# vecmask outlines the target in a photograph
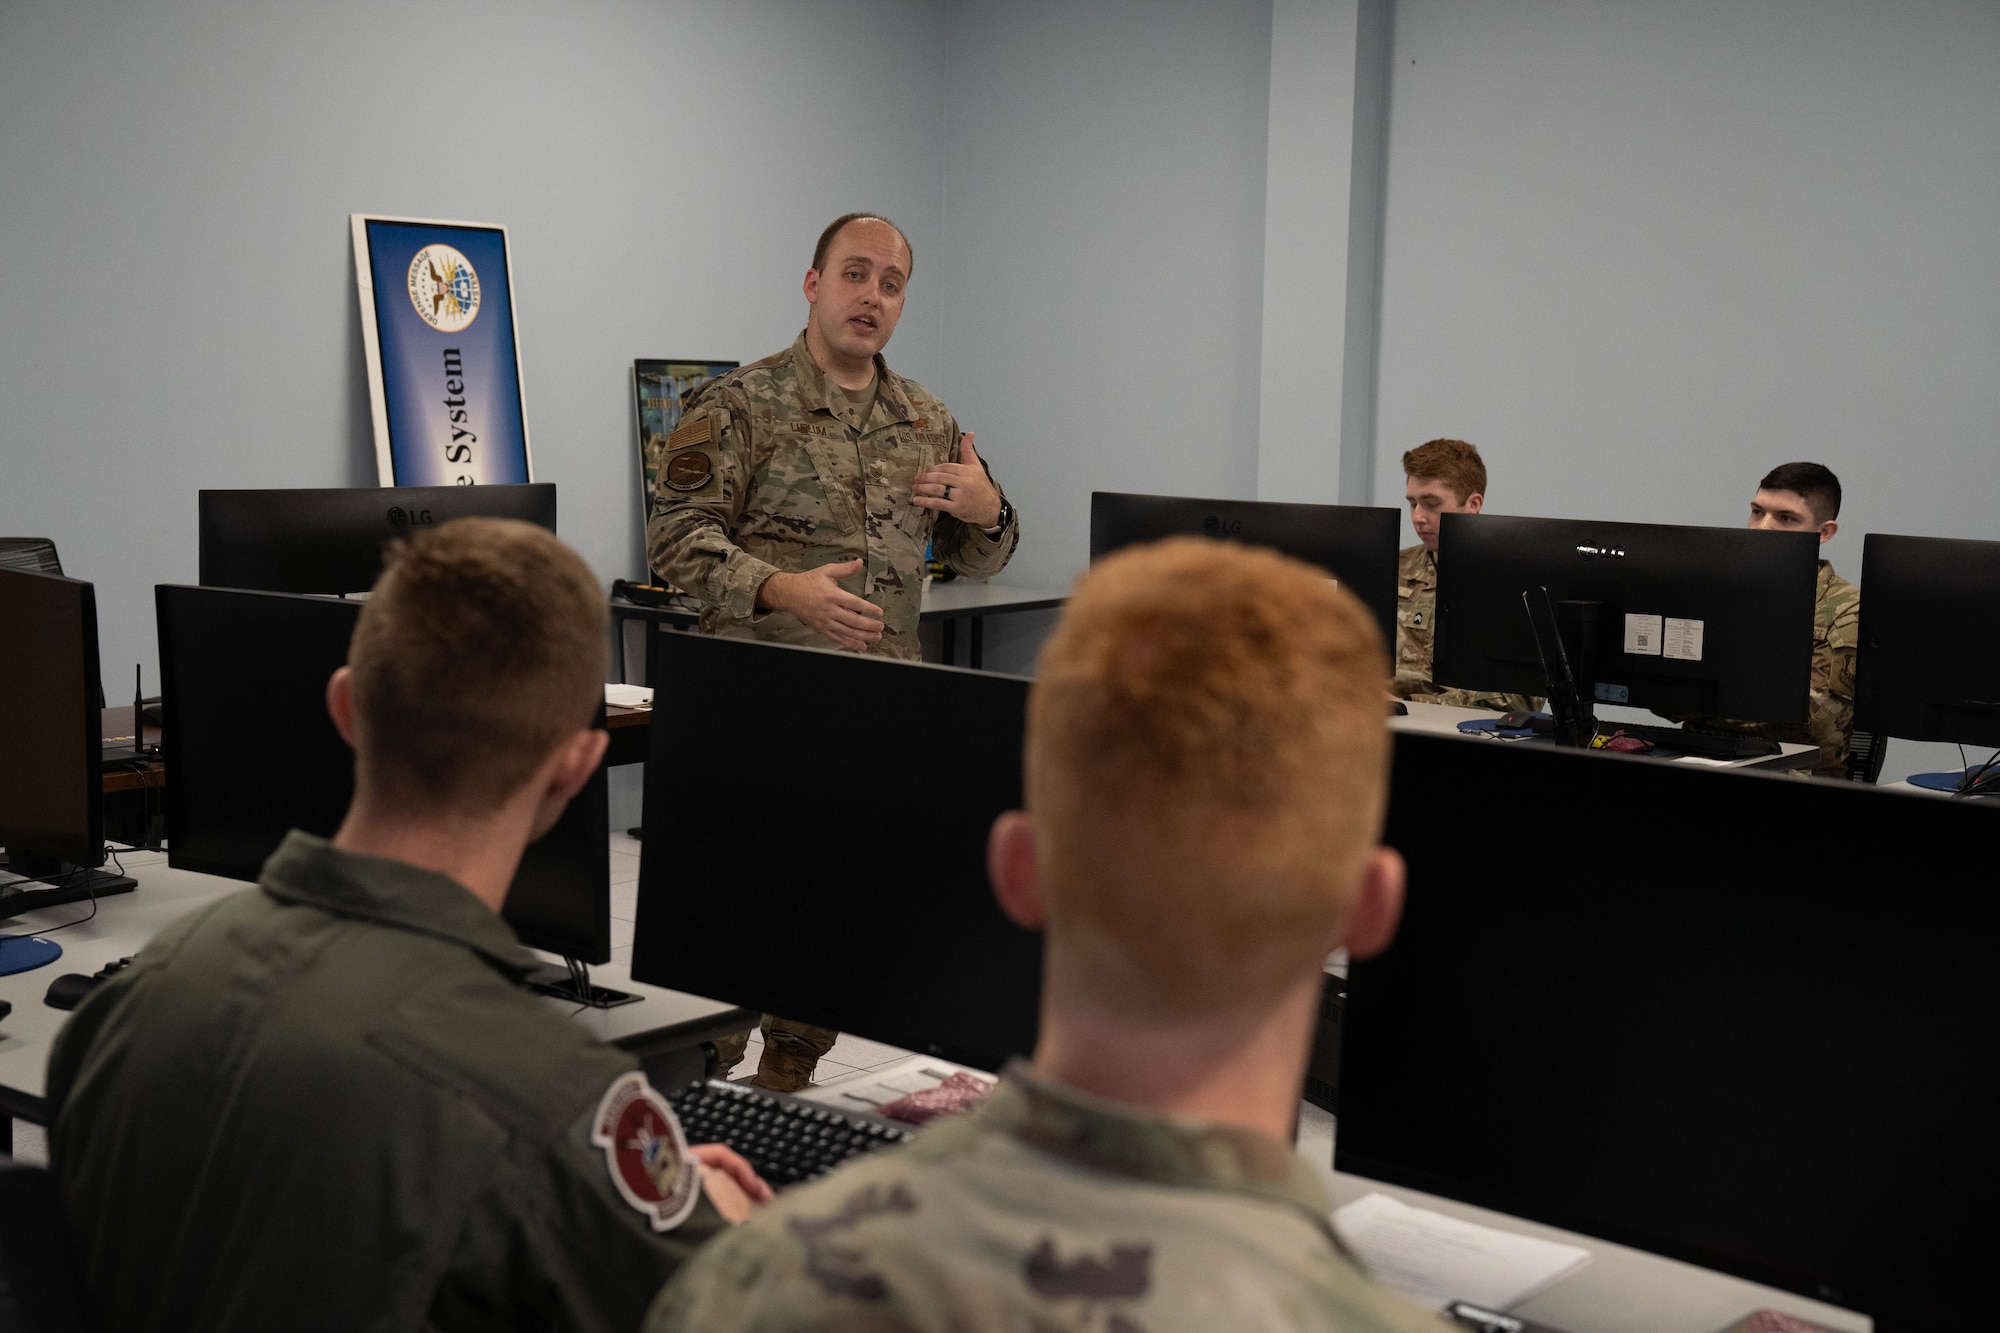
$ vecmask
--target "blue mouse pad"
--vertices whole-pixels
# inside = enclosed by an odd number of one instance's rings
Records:
[[[1470,733],[1490,733],[1505,737],[1526,737],[1533,734],[1532,728],[1503,729],[1498,726],[1498,719],[1473,719],[1457,723],[1458,731]]]
[[[1911,785],[1935,791],[1950,792],[1958,792],[1966,777],[1968,772],[1955,770],[1910,775],[1907,780]]]
[[[26,972],[56,961],[63,953],[60,945],[40,937],[0,935],[0,976]]]

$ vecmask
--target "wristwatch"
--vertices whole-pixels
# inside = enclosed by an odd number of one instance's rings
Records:
[[[1002,505],[998,519],[994,526],[981,530],[989,537],[996,536],[1005,531],[1013,520],[1014,512],[1010,502],[1003,495]]]

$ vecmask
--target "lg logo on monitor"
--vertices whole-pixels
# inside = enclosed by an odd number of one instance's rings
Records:
[[[391,527],[398,528],[409,526],[429,526],[435,523],[430,509],[406,510],[398,506],[390,508],[387,512],[387,518]]]
[[[1211,536],[1240,536],[1242,531],[1242,521],[1226,519],[1212,513],[1203,520],[1203,530]]]

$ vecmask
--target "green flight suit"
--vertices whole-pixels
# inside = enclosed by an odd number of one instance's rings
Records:
[[[401,863],[342,851],[295,831],[264,866],[260,885],[179,920],[83,1002],[54,1045],[48,1078],[52,1164],[107,1328],[122,1330],[560,1330],[631,1332],[665,1278],[723,1222],[702,1195],[678,1127],[627,1054],[599,1042],[517,982],[535,964],[503,921],[454,880]],[[661,1130],[645,1151],[600,1130],[601,1110]],[[648,1193],[668,1193],[673,1208],[643,1207]],[[617,1182],[612,1170],[642,1160],[649,1165]]]
[[[967,1114],[932,1126],[907,1147],[869,1154],[821,1180],[787,1192],[742,1227],[715,1242],[677,1275],[648,1316],[646,1333],[802,1333],[806,1330],[961,1333],[1444,1333],[1440,1320],[1366,1277],[1335,1238],[1323,1183],[1287,1144],[1253,1130],[1158,1116],[1089,1096],[1016,1065],[988,1100]]]

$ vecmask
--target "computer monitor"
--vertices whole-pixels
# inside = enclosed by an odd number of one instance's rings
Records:
[[[98,872],[104,861],[100,707],[96,699],[99,653],[93,584],[56,575],[0,567],[0,717],[0,842],[8,856],[0,879],[0,919],[34,908],[132,889],[132,879]]]
[[[648,763],[633,978],[839,1030],[991,1070],[1035,1048],[1042,964],[1041,937],[1008,921],[994,899],[984,868],[987,833],[997,814],[1019,807],[1028,680],[992,673],[683,633],[666,633],[653,640],[654,734]],[[925,738],[927,719],[948,719],[949,740],[941,746]]]
[[[1869,533],[1864,540],[1861,582],[1867,593],[1861,604],[1856,671],[1856,726],[1879,735],[2000,747],[2000,542]]]
[[[160,584],[156,597],[164,690],[165,734],[171,742],[167,806],[170,866],[251,881],[291,828],[330,838],[342,822],[353,795],[353,753],[335,729],[324,704],[327,681],[346,658],[363,603],[323,597]],[[524,943],[586,964],[606,962],[611,950],[608,788],[601,767],[550,832],[527,849],[502,913]]]
[[[2000,1023],[2000,977],[1991,964],[2000,903],[1976,873],[2000,838],[2000,810],[1878,789],[1407,733],[1396,736],[1385,839],[1408,863],[1407,903],[1397,937],[1383,956],[1352,965],[1344,1017],[1337,1169],[1654,1251],[1872,1314],[1877,1329],[1979,1326],[1990,1303],[1988,1230],[1975,1219],[2000,1188],[1991,1128],[2000,1121],[2000,1065],[1990,1054]],[[1476,792],[1481,828],[1527,830],[1556,818],[1575,835],[1525,868],[1491,844],[1474,854],[1439,821]],[[1837,846],[1833,862],[1809,853]]]
[[[1445,514],[1441,520],[1433,679],[1449,687],[1534,694],[1550,693],[1552,667],[1567,659],[1585,701],[1759,722],[1803,722],[1808,712],[1818,547],[1815,534],[1510,516]],[[1564,625],[1559,658],[1555,624]]]
[[[1092,560],[1127,546],[1182,535],[1214,537],[1273,549],[1326,570],[1363,600],[1391,643],[1396,629],[1398,543],[1404,516],[1393,508],[1210,499],[1103,492],[1092,493],[1090,554]]]
[[[384,544],[415,529],[465,517],[515,518],[555,531],[557,510],[556,487],[550,483],[506,485],[234,490],[199,491],[199,582],[204,586],[340,595],[370,589],[381,571]]]

